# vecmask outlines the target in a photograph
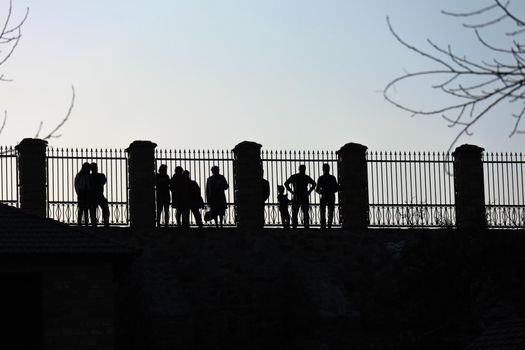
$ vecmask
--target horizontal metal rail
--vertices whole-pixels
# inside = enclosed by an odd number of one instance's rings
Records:
[[[525,228],[525,156],[521,153],[483,153],[484,186],[487,227],[491,228]]]
[[[368,152],[367,156],[369,205],[369,227],[454,227],[456,222],[455,215],[453,175],[453,162],[452,155],[448,153],[424,152]]]
[[[66,223],[77,224],[77,199],[74,186],[75,175],[80,171],[83,163],[97,163],[99,172],[106,174],[107,182],[104,188],[104,194],[107,199],[110,212],[109,221],[110,226],[127,226],[129,221],[128,180],[127,155],[123,149],[89,149],[47,148],[47,199],[48,203],[47,216],[56,220]],[[101,217],[100,208],[97,208],[97,221],[101,224]]]

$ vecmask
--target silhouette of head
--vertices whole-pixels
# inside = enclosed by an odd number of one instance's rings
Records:
[[[278,185],[277,188],[279,194],[284,194],[284,186],[280,185]]]
[[[167,165],[163,164],[159,166],[158,173],[163,175],[167,174]]]
[[[188,179],[189,181],[190,177],[190,172],[188,170],[184,170],[182,174],[182,176],[184,179]]]
[[[306,166],[303,164],[302,163],[299,167],[299,173],[304,174],[305,174],[306,170]]]
[[[322,165],[324,166],[322,167],[324,175],[325,174],[329,174],[330,170],[330,168],[329,164],[326,163]]]
[[[211,171],[213,175],[218,175],[219,173],[219,167],[217,166],[212,166]]]
[[[93,162],[92,164],[91,162],[91,169],[92,173],[96,174],[97,172],[98,174],[98,166],[97,164]]]
[[[90,173],[89,172],[91,169],[91,164],[87,162],[84,162],[82,166],[81,171]]]
[[[177,166],[175,169],[175,174],[178,175],[182,175],[183,171],[183,168],[181,166]]]

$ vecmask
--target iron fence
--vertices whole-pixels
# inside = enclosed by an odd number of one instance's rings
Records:
[[[77,223],[77,199],[74,186],[74,179],[84,162],[97,163],[99,171],[107,176],[107,182],[104,188],[104,194],[108,201],[110,213],[109,224],[118,226],[129,224],[128,179],[127,157],[124,150],[120,149],[67,149],[47,148],[47,183],[48,217],[66,223],[73,224]],[[100,223],[101,214],[100,208],[97,208],[97,218]]]
[[[453,157],[450,153],[408,152],[368,152],[367,159],[370,227],[451,227],[456,225],[454,195]],[[108,176],[104,191],[109,203],[111,225],[129,225],[127,154],[121,149],[65,149],[47,148],[47,187],[48,217],[73,225],[77,220],[77,206],[74,179],[84,162],[97,162],[100,171]],[[524,175],[525,161],[523,153],[485,153],[482,158],[485,182],[484,186],[487,224],[491,228],[525,228],[525,182]],[[322,172],[322,164],[330,164],[332,174],[337,177],[337,156],[335,151],[283,151],[263,150],[261,154],[264,176],[270,182],[270,196],[264,208],[265,226],[272,227],[282,226],[277,199],[277,185],[282,185],[292,175],[298,172],[299,165],[304,164],[308,175],[317,181]],[[156,169],[161,164],[167,164],[169,174],[173,175],[176,165],[190,171],[191,176],[199,185],[205,201],[204,190],[213,165],[217,165],[229,183],[229,188],[226,192],[227,206],[225,225],[235,226],[233,155],[230,150],[155,150]],[[0,146],[0,203],[19,207],[18,162],[14,147]],[[319,196],[315,192],[310,195],[310,224],[315,227],[320,225],[320,213]],[[339,206],[337,200],[334,216],[334,226],[339,226]],[[172,208],[169,224],[175,225],[175,214]],[[299,216],[302,225],[303,219],[300,211]]]
[[[456,225],[455,214],[453,172],[453,162],[452,155],[448,153],[412,152],[367,152],[369,208],[370,227],[449,227]]]
[[[281,151],[263,150],[261,156],[264,173],[264,177],[270,182],[270,196],[265,206],[265,226],[282,226],[277,198],[277,185],[284,185],[284,182],[292,175],[298,172],[299,165],[304,164],[306,167],[306,174],[310,176],[316,183],[322,172],[322,167],[325,162],[330,165],[331,172],[337,179],[337,155],[335,151]],[[310,226],[320,226],[320,211],[319,196],[314,191],[310,196],[310,205],[309,210]],[[336,203],[334,213],[334,226],[340,226],[338,197],[336,194]],[[303,219],[302,212],[299,210],[299,223],[303,225]]]
[[[173,150],[157,149],[155,153],[156,169],[164,163],[167,167],[170,178],[174,173],[176,166],[181,166],[184,170],[188,170],[192,179],[195,180],[201,189],[201,193],[205,202],[206,208],[201,210],[202,217],[204,217],[204,212],[208,210],[207,201],[205,194],[206,182],[211,173],[211,167],[215,165],[219,167],[221,173],[227,180],[229,187],[226,191],[227,208],[224,218],[224,226],[235,226],[234,186],[233,183],[233,155],[231,150]],[[169,225],[176,225],[175,216],[175,209],[170,207],[170,212]],[[190,225],[196,225],[195,221],[192,215],[190,215]],[[215,224],[212,222],[204,222],[204,225],[210,225]]]
[[[8,146],[0,146],[0,203],[9,205],[19,207],[19,198],[18,175],[18,165],[16,152],[14,147]]]
[[[492,228],[525,228],[525,185],[524,174],[525,160],[522,153],[485,153],[483,156],[483,166],[485,183],[484,188],[487,225]]]

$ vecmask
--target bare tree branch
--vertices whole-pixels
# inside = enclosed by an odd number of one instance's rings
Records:
[[[52,138],[57,138],[61,136],[61,134],[57,134],[57,133],[63,126],[67,121],[71,115],[74,106],[76,94],[75,95],[75,90],[74,86],[71,86],[72,94],[69,107],[65,116],[59,124],[48,134],[44,137],[43,136],[43,140],[48,140]]]
[[[20,41],[22,34],[21,30],[29,15],[29,8],[27,7],[23,18],[14,24],[11,23],[13,12],[13,5],[12,0],[9,0],[7,9],[7,13],[4,19],[0,24],[0,66],[2,66],[5,62],[11,58]],[[58,132],[68,120],[71,115],[75,101],[75,89],[72,85],[72,95],[68,110],[65,116],[58,125],[42,139],[47,140],[53,138],[57,138],[61,136]],[[7,111],[5,111],[0,129],[0,135],[5,127],[7,119]],[[43,122],[40,123],[35,137],[39,137],[43,127]],[[5,78],[4,74],[0,74],[0,82],[8,82],[12,80]],[[7,47],[7,51],[1,50],[2,47]]]
[[[504,4],[499,0],[494,0],[493,4],[470,12],[460,13],[442,11],[444,15],[475,21],[475,24],[464,23],[465,28],[473,31],[478,43],[489,51],[489,57],[474,59],[459,54],[449,45],[445,48],[427,39],[431,51],[426,51],[408,43],[394,30],[389,18],[387,17],[388,27],[394,38],[405,47],[437,64],[439,68],[413,72],[406,72],[388,83],[383,92],[385,99],[396,107],[408,112],[413,116],[439,116],[448,122],[449,127],[458,129],[458,133],[452,142],[451,147],[463,136],[472,134],[471,129],[497,106],[503,103],[511,104],[520,103],[519,112],[512,115],[515,119],[514,127],[509,136],[525,133],[519,126],[525,111],[525,45],[520,42],[520,36],[525,30],[525,21],[510,10],[511,0]],[[397,92],[396,86],[403,82],[411,82],[421,78],[429,83],[430,89],[437,90],[455,102],[445,103],[438,107],[424,108],[415,108],[404,102],[395,100],[392,94]],[[500,29],[504,22],[506,26],[515,26],[512,30],[501,34],[505,36],[511,34],[516,38],[506,47],[500,43],[496,46],[486,42],[481,31]]]

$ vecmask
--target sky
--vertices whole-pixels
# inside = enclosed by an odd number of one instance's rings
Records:
[[[31,10],[22,30],[22,39],[10,60],[0,67],[0,73],[14,81],[0,84],[0,109],[8,112],[7,124],[0,138],[0,144],[12,146],[26,137],[34,137],[39,125],[43,121],[42,135],[51,130],[65,115],[71,98],[71,86],[75,86],[76,98],[71,117],[61,130],[61,137],[50,140],[50,145],[57,147],[125,148],[134,140],[151,140],[163,149],[230,149],[243,140],[256,141],[268,149],[305,149],[336,150],[348,142],[364,143],[371,150],[446,151],[457,132],[439,117],[412,117],[385,101],[382,91],[388,82],[405,72],[436,66],[400,45],[389,32],[386,20],[388,15],[397,32],[407,41],[427,49],[426,38],[441,44],[451,43],[458,51],[473,55],[481,53],[473,34],[462,27],[460,21],[443,15],[439,10],[462,11],[475,9],[491,0],[367,0],[155,0],[73,1],[59,0],[33,1],[15,0],[14,20],[23,16],[26,6]],[[507,138],[513,127],[512,108],[505,105],[484,118],[473,130],[474,135],[458,142],[476,144],[490,151],[522,151],[525,145],[525,134]],[[410,103],[439,103],[447,100],[416,87],[404,91],[403,98]],[[5,16],[8,1],[0,0],[0,14]],[[525,15],[525,4],[515,8]]]

